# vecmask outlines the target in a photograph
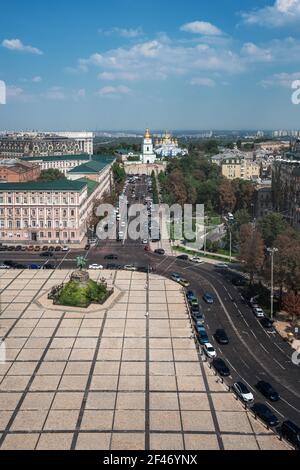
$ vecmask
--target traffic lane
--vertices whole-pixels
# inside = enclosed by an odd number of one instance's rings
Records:
[[[257,337],[258,342],[263,343],[266,348],[272,345],[278,348],[281,352],[282,356],[279,362],[282,364],[288,363],[291,366],[293,366],[292,362],[291,362],[292,348],[280,337],[278,333],[269,333],[261,324],[258,318],[255,317],[251,308],[243,303],[241,301],[241,294],[238,288],[236,287],[229,281],[223,276],[221,274],[221,279],[223,280],[224,286],[231,298],[236,300],[234,304],[239,312],[244,318],[245,323],[250,329],[254,330]],[[274,350],[272,348],[269,352],[273,354]]]
[[[255,388],[256,383],[260,380],[265,380],[271,383],[281,395],[282,399],[275,404],[269,404],[277,411],[280,416],[284,416],[295,421],[295,416],[299,423],[299,397],[293,393],[290,389],[293,382],[293,374],[284,377],[279,377],[278,374],[274,378],[273,364],[269,365],[269,369],[266,373],[265,367],[261,367],[267,363],[266,358],[258,357],[251,354],[245,354],[245,349],[236,336],[235,331],[231,329],[231,325],[224,320],[224,312],[220,312],[220,310],[215,304],[216,311],[221,319],[214,323],[214,316],[206,315],[206,323],[212,325],[212,331],[220,327],[220,323],[226,330],[230,338],[230,344],[220,348],[224,354],[224,358],[233,369],[237,373],[239,377],[244,379],[251,387]],[[245,332],[246,335],[243,341],[249,344],[250,348],[255,348],[256,345],[251,344],[251,339],[248,332]],[[260,401],[266,399],[259,394]],[[198,292],[202,293],[198,287]],[[197,291],[197,286],[195,290]]]
[[[292,377],[288,376],[288,382],[285,387],[281,387],[282,377],[274,379],[273,371],[274,365],[268,365],[267,370],[262,365],[263,361],[267,361],[266,357],[258,357],[252,354],[244,354],[245,350],[245,341],[249,342],[248,338],[241,343],[239,336],[238,338],[229,320],[224,318],[224,313],[215,301],[214,308],[211,312],[206,313],[206,323],[210,324],[213,322],[212,331],[222,326],[228,331],[230,331],[231,345],[223,350],[226,354],[225,358],[236,373],[237,377],[244,378],[253,388],[258,381],[263,379],[271,382],[283,398],[280,402],[270,405],[278,411],[279,416],[285,416],[295,421],[295,412],[299,417],[299,411],[297,407],[299,400],[293,393],[289,393],[289,388]],[[209,281],[198,275],[197,279],[198,284],[192,279],[191,286],[199,296],[201,298],[206,287],[210,287],[211,292],[213,288]],[[176,270],[181,276],[186,270],[183,263],[177,263]],[[213,310],[218,314],[216,320],[216,316],[209,315]],[[256,344],[251,344],[248,350],[253,347],[255,351]],[[227,308],[232,308],[232,303],[228,302]],[[260,401],[265,399],[260,396]],[[202,289],[198,288],[201,284]],[[250,333],[246,332],[247,336]],[[271,367],[271,372],[268,371]]]
[[[298,368],[291,363],[291,356],[293,352],[292,348],[286,344],[278,334],[269,334],[262,326],[253,313],[251,308],[244,304],[241,299],[240,293],[236,287],[231,284],[225,284],[223,279],[218,277],[218,274],[207,267],[198,267],[200,268],[199,272],[203,273],[203,269],[208,270],[208,276],[213,277],[214,283],[220,285],[226,292],[225,301],[227,296],[232,304],[234,316],[237,320],[241,320],[254,337],[256,340],[258,345],[263,347],[264,351],[268,354],[277,355],[277,359],[280,367],[284,370],[286,368],[281,365],[287,363],[288,365],[294,372],[299,372]],[[278,350],[278,344],[279,342],[282,347]]]

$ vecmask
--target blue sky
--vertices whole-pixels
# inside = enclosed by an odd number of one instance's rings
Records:
[[[56,0],[49,1],[33,0],[12,0],[1,5],[0,24],[0,77],[7,85],[7,105],[0,105],[0,129],[78,130],[85,129],[138,129],[149,128],[187,129],[300,128],[300,107],[291,103],[291,83],[300,77],[300,0],[184,0],[154,0],[147,2],[135,0],[86,1]]]

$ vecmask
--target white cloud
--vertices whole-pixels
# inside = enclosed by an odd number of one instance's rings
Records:
[[[130,89],[127,87],[123,85],[118,85],[120,86],[106,86],[100,89],[97,93],[97,95],[102,96],[115,97],[119,95],[126,95],[130,93]]]
[[[35,83],[39,83],[43,80],[42,79],[40,76],[36,76],[32,78],[32,82]]]
[[[139,75],[135,73],[125,72],[113,73],[115,72],[103,72],[98,75],[99,80],[109,81],[122,80],[130,81],[134,81],[139,79]]]
[[[3,47],[10,50],[23,52],[35,54],[40,55],[44,54],[43,53],[40,49],[33,47],[29,45],[24,45],[20,39],[7,39],[3,40],[2,45]]]
[[[252,25],[261,25],[277,27],[283,26],[300,20],[300,0],[276,0],[272,6],[267,6],[263,8],[259,9],[255,9],[249,12],[242,12],[241,14],[243,19],[245,23]]]
[[[300,80],[300,72],[289,73],[283,72],[281,73],[275,74],[270,77],[266,79],[261,81],[260,84],[265,88],[276,87],[278,86],[286,88],[291,88],[292,84],[295,80]]]
[[[273,56],[271,50],[267,48],[263,48],[258,46],[251,42],[247,43],[245,43],[242,48],[242,53],[245,57],[248,60],[252,62],[269,62],[273,60]]]
[[[212,88],[216,86],[216,82],[213,79],[201,77],[195,77],[197,78],[192,78],[191,82],[191,85],[199,86],[210,87]]]
[[[49,88],[42,96],[47,99],[53,101],[62,101],[66,99],[66,95],[65,92],[62,87],[55,86],[50,88]]]
[[[187,23],[181,26],[180,30],[183,31],[191,33],[205,35],[212,36],[219,35],[223,34],[221,30],[214,25],[208,22],[200,21],[196,21],[188,23]]]
[[[115,34],[121,37],[130,39],[140,37],[143,33],[143,31],[141,27],[135,28],[124,28],[114,27],[113,29],[107,30],[99,29],[99,33],[101,33],[105,35],[113,35]]]

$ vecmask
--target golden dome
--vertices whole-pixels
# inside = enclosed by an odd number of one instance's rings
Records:
[[[147,128],[145,133],[144,138],[147,139],[151,138],[149,131],[149,128]]]

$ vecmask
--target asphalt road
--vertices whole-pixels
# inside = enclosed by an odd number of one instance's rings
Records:
[[[277,333],[269,333],[261,325],[248,306],[242,303],[239,291],[226,277],[223,272],[208,264],[196,265],[190,262],[186,262],[173,257],[157,255],[151,252],[146,252],[140,241],[133,241],[126,238],[125,242],[112,241],[102,242],[100,246],[87,251],[71,251],[67,253],[58,253],[49,261],[61,268],[70,269],[75,267],[77,256],[82,255],[86,257],[88,265],[95,263],[106,266],[110,261],[105,261],[105,255],[114,254],[118,255],[118,260],[113,262],[121,265],[132,264],[139,266],[149,266],[155,269],[155,273],[168,277],[175,271],[190,282],[191,288],[198,297],[205,317],[205,325],[211,342],[215,347],[219,357],[223,358],[231,370],[231,375],[225,382],[230,385],[239,379],[246,383],[253,393],[257,401],[267,404],[281,420],[290,419],[300,427],[300,367],[293,364],[291,358],[293,350]],[[265,380],[271,383],[281,396],[280,401],[273,403],[268,402],[256,389],[255,384],[260,380]],[[9,259],[22,263],[40,262],[42,258],[36,253],[13,253],[0,253],[0,262]],[[214,338],[214,334],[217,328],[224,328],[228,334],[230,342],[225,346],[218,345]],[[209,306],[202,299],[204,292],[210,292],[214,298],[214,304]],[[147,192],[145,182],[136,185],[136,194],[140,197]]]

